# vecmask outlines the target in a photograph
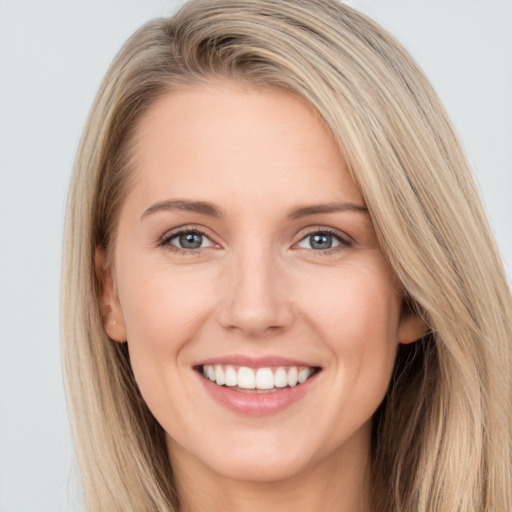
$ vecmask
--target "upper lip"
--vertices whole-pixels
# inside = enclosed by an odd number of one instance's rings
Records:
[[[312,363],[290,358],[274,355],[254,357],[243,355],[234,354],[232,355],[220,356],[203,360],[196,363],[192,366],[216,365],[219,364],[225,365],[240,366],[254,368],[288,366],[309,367],[317,367],[319,366]]]

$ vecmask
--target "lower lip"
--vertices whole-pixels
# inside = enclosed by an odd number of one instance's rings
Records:
[[[198,375],[203,385],[212,398],[225,407],[239,414],[247,416],[265,416],[277,413],[284,410],[303,397],[310,389],[317,377],[319,372],[315,373],[306,381],[293,387],[279,388],[275,391],[263,392],[245,392],[237,391],[230,387],[217,385],[203,376],[199,374]]]

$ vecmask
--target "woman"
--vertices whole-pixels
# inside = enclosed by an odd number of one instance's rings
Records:
[[[382,29],[356,11],[333,1],[267,0],[231,2],[198,0],[187,3],[174,17],[149,23],[131,38],[114,61],[98,93],[80,147],[69,197],[64,292],[64,345],[68,391],[89,510],[234,510],[499,511],[511,509],[511,301],[506,279],[463,154],[444,111],[430,85],[406,52]]]

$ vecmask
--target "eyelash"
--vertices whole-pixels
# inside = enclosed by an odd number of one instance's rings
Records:
[[[186,254],[198,255],[205,249],[210,247],[203,247],[192,249],[182,248],[171,244],[172,240],[184,234],[196,234],[206,238],[214,245],[216,245],[206,233],[194,226],[184,226],[165,234],[158,243],[158,246],[166,248],[170,252],[188,255]]]
[[[304,235],[295,245],[299,244],[304,240],[313,235],[329,235],[333,237],[340,245],[327,249],[323,250],[315,250],[311,249],[312,253],[317,257],[328,256],[348,248],[350,248],[354,245],[354,241],[347,235],[343,234],[343,235],[338,231],[331,228],[313,228]]]
[[[216,245],[204,231],[193,226],[185,226],[165,234],[158,243],[158,247],[164,247],[171,252],[187,255],[188,254],[198,255],[204,250],[211,246],[192,249],[181,248],[172,244],[171,241],[180,236],[186,234],[196,234],[206,238],[214,245]],[[294,247],[312,235],[328,235],[333,237],[340,244],[335,247],[323,250],[318,250],[310,249],[316,257],[327,256],[353,246],[354,242],[347,235],[343,235],[338,231],[328,228],[314,228],[303,235],[298,242],[294,244]]]

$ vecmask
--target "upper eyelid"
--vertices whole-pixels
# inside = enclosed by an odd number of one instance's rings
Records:
[[[166,231],[156,242],[156,246],[163,248],[173,248],[175,252],[198,254],[203,251],[213,249],[223,248],[223,245],[219,243],[215,237],[208,234],[205,228],[199,228],[195,225],[185,225]],[[200,234],[209,240],[211,244],[205,247],[193,248],[182,248],[171,243],[171,241],[182,233],[193,232]]]
[[[340,240],[346,243],[356,243],[355,239],[344,231],[334,228],[326,226],[313,226],[306,228],[306,232],[302,231],[297,236],[299,237],[297,243],[301,241],[308,236],[317,233],[327,233],[331,235],[337,236]]]
[[[164,242],[162,241],[168,240],[183,233],[187,233],[187,232],[200,234],[208,238],[213,242],[214,242],[213,238],[209,231],[206,227],[191,224],[188,224],[167,230],[159,239],[159,242]]]

